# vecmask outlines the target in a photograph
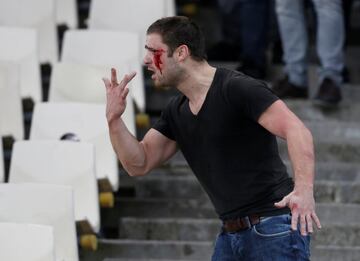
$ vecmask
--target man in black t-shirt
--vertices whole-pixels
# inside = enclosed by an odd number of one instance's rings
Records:
[[[204,39],[197,25],[184,17],[171,17],[158,20],[148,28],[145,47],[147,51],[143,62],[152,73],[152,79],[157,86],[175,86],[182,94],[173,98],[163,113],[159,121],[150,129],[141,142],[131,135],[121,118],[126,107],[127,85],[136,73],[125,75],[122,81],[118,83],[115,68],[111,73],[111,80],[104,78],[107,95],[107,107],[106,112],[112,144],[123,166],[132,177],[144,175],[173,156],[178,148],[182,151],[189,165],[209,196],[220,218],[223,222],[222,232],[217,239],[213,256],[213,261],[250,260],[309,260],[309,252],[310,235],[313,231],[313,221],[319,229],[320,222],[315,212],[315,203],[313,195],[314,157],[312,135],[299,119],[272,92],[265,84],[238,72],[210,66],[206,61]],[[295,178],[295,183],[289,177],[279,155],[276,136],[286,140]]]

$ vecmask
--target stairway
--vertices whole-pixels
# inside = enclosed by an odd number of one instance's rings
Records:
[[[125,173],[121,173],[120,180],[121,187],[117,196],[114,209],[103,209],[101,217],[105,238],[99,241],[99,249],[95,252],[80,251],[80,261],[206,261],[211,259],[214,240],[220,229],[220,223],[210,202],[189,168],[181,153],[177,153],[173,158],[162,167],[153,171],[145,177],[131,178]],[[313,234],[311,260],[316,261],[360,261],[360,102],[360,47],[351,45],[347,50],[347,63],[351,71],[351,84],[344,85],[343,92],[344,99],[336,110],[324,110],[313,106],[311,101],[295,100],[286,100],[287,105],[300,117],[312,132],[314,137],[316,156],[315,196],[317,204],[317,213],[322,223],[323,228]],[[164,107],[174,91],[170,89],[168,92],[152,91],[148,93],[147,104],[151,104],[150,112],[157,112]],[[309,73],[311,97],[316,91],[317,79],[315,66],[311,66]],[[291,174],[291,169],[285,143],[279,139],[279,150]],[[269,76],[279,77],[281,67],[271,66]],[[226,67],[233,68],[237,64],[225,64]]]
[[[194,260],[203,261],[210,260],[214,240],[220,228],[220,223],[207,197],[193,175],[180,151],[168,162],[145,177],[131,178],[122,172],[120,180],[121,188],[116,199],[115,209],[106,209],[102,211],[102,223],[105,230],[112,232],[99,242],[99,249],[96,253],[81,251],[81,261],[104,261],[181,260]],[[360,260],[360,106],[358,102],[360,97],[360,83],[344,86],[344,100],[337,110],[323,110],[312,105],[310,101],[289,100],[285,101],[288,105],[304,122],[313,133],[316,153],[316,171],[315,194],[317,205],[317,212],[324,228],[314,233],[312,240],[312,261],[351,261]],[[282,157],[291,171],[285,142],[279,140],[279,147]],[[315,87],[316,78],[310,80]],[[311,75],[316,75],[313,67]]]

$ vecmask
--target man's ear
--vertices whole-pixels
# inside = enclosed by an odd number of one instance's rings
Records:
[[[187,45],[181,45],[178,47],[177,48],[175,52],[177,60],[180,62],[184,61],[186,58],[190,56],[190,51]]]

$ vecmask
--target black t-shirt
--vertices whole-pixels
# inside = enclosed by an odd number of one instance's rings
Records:
[[[278,99],[265,84],[235,71],[218,68],[204,102],[198,114],[194,115],[190,110],[189,101],[183,94],[172,99],[153,128],[157,130],[170,139],[176,141],[186,160],[212,201],[219,216],[222,220],[254,214],[265,214],[278,213],[273,204],[293,190],[293,182],[286,172],[286,168],[279,156],[276,137],[260,125],[257,121],[263,112]]]

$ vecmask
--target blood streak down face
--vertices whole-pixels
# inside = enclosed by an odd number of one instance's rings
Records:
[[[154,63],[156,67],[157,68],[159,69],[161,74],[162,74],[162,71],[161,66],[163,63],[161,59],[161,57],[164,52],[164,50],[162,49],[158,49],[160,50],[156,50],[154,51],[154,55],[153,57]]]

